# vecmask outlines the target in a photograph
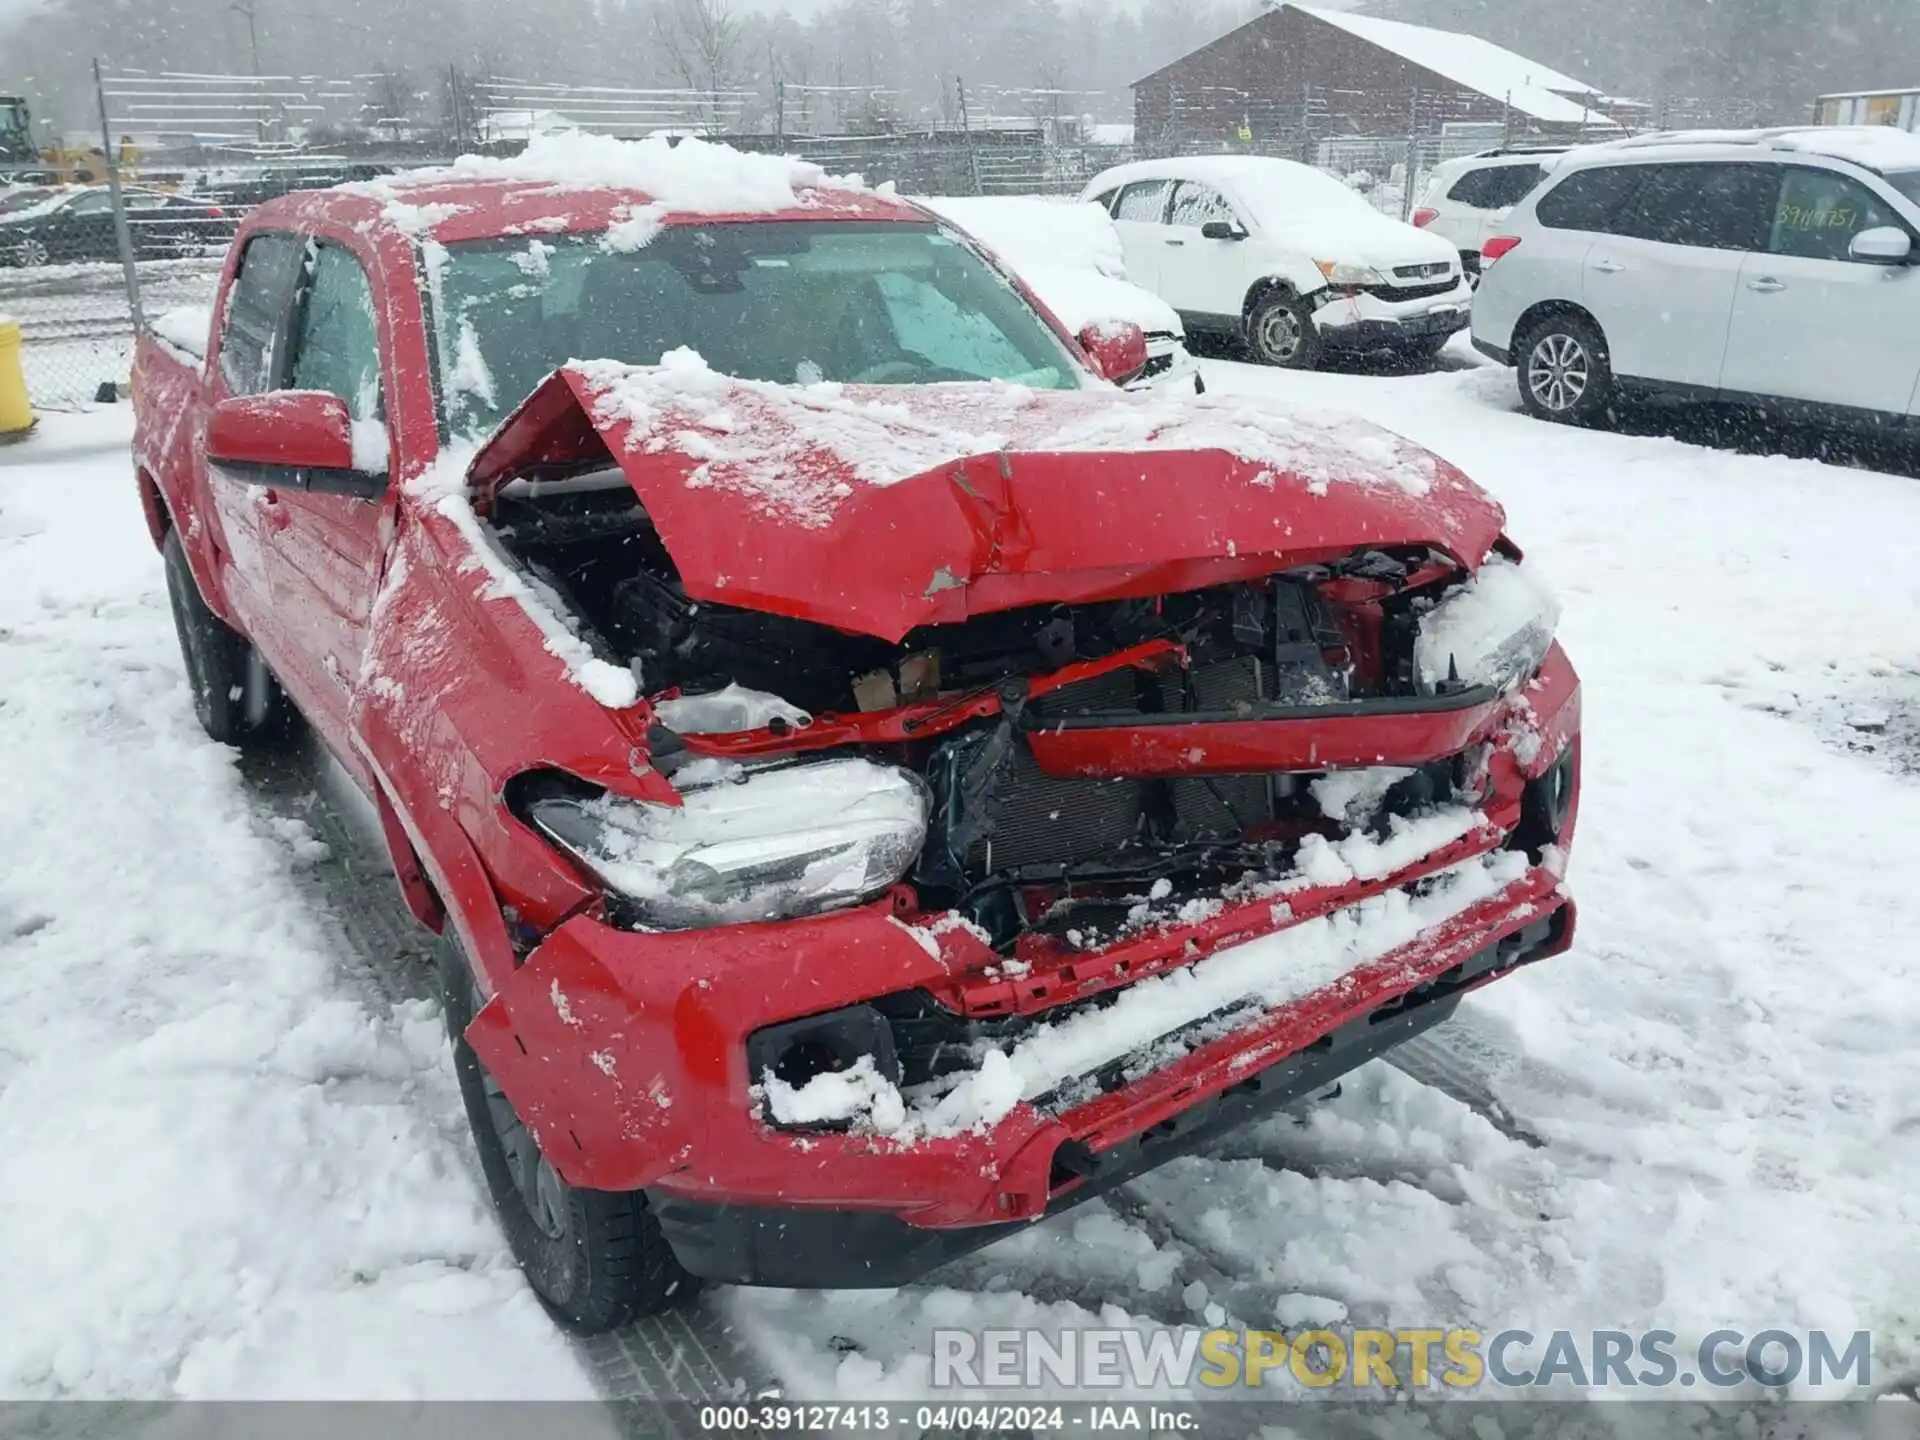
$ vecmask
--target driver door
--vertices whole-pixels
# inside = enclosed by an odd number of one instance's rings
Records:
[[[1181,180],[1174,191],[1161,264],[1160,296],[1185,316],[1212,317],[1215,324],[1236,325],[1250,283],[1244,272],[1248,247],[1246,240],[1207,239],[1201,228],[1212,221],[1230,223],[1244,236],[1249,229],[1225,196],[1211,187]]]
[[[271,544],[276,603],[285,626],[297,630],[296,646],[304,662],[302,707],[342,756],[351,756],[346,729],[349,704],[361,666],[373,600],[393,533],[393,510],[385,493],[351,495],[299,489],[283,492],[284,523]],[[344,245],[308,241],[290,329],[288,361],[278,389],[330,392],[345,402],[357,429],[384,436],[384,391],[380,335],[372,285],[360,260]],[[390,446],[379,450],[380,474],[391,471]]]

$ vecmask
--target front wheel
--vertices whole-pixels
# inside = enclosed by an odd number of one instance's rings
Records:
[[[464,958],[450,953],[443,967],[443,995],[459,1085],[488,1188],[513,1255],[542,1304],[562,1323],[585,1334],[605,1332],[638,1316],[662,1313],[691,1299],[699,1282],[681,1267],[642,1193],[577,1189],[564,1181],[540,1152],[531,1131],[464,1037],[479,1000]]]
[[[1247,343],[1256,359],[1263,363],[1284,368],[1311,369],[1318,365],[1322,348],[1319,334],[1313,322],[1311,310],[1301,298],[1288,292],[1276,291],[1256,304],[1247,322]]]
[[[1579,425],[1593,424],[1605,416],[1610,407],[1614,386],[1606,341],[1596,325],[1579,315],[1554,315],[1528,325],[1514,348],[1521,399],[1526,409],[1537,418]]]

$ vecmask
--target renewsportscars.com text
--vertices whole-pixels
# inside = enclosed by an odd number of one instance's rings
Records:
[[[1312,1329],[1295,1332],[1220,1330],[1151,1333],[1115,1328],[1046,1333],[1020,1330],[934,1331],[931,1380],[936,1389],[1067,1387],[1258,1387],[1286,1375],[1311,1388],[1423,1388],[1436,1383],[1462,1392],[1481,1388],[1731,1389],[1743,1386],[1867,1389],[1871,1383],[1872,1342],[1867,1332],[1717,1329],[1691,1343],[1666,1330],[1534,1333],[1516,1328],[1490,1334],[1468,1329]]]

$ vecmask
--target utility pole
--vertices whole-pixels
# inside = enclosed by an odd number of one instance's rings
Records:
[[[258,78],[262,72],[257,35],[255,7],[251,0],[233,0],[229,9],[244,16],[246,20],[249,38],[253,75]]]
[[[956,75],[956,92],[960,118],[965,138],[973,194],[977,196],[983,193],[979,160],[972,133],[963,78]]]
[[[146,330],[139,289],[139,281],[120,179],[118,153],[112,135],[100,63],[97,56],[92,63],[100,118],[104,161],[114,222],[117,249],[121,260],[131,319],[136,335]]]

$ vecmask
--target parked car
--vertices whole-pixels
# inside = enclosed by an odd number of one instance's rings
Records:
[[[1912,337],[1920,317],[1920,138],[1887,128],[1832,127],[1648,137],[1589,148],[1568,157],[1550,183],[1515,205],[1505,232],[1482,247],[1487,267],[1472,310],[1473,344],[1496,360],[1517,367],[1522,402],[1541,418],[1579,422],[1603,420],[1623,393],[1742,403],[1847,425],[1904,424],[1915,412],[1920,356]]]
[[[1239,338],[1262,362],[1296,368],[1314,367],[1328,351],[1394,350],[1412,356],[1434,355],[1465,324],[1471,295],[1456,252],[1447,242],[1381,213],[1342,182],[1304,165],[1264,157],[1216,156],[1137,162],[1106,171],[1088,184],[1083,195],[1108,209],[1121,236],[1129,278],[1173,305],[1189,330]]]
[[[1496,503],[1443,460],[1354,418],[1116,386],[1145,363],[1141,333],[1123,323],[1067,334],[961,236],[893,196],[827,185],[813,168],[682,139],[677,147],[569,137],[451,173],[273,200],[244,219],[211,309],[155,329],[209,342],[204,361],[151,334],[135,354],[135,479],[164,566],[196,714],[215,740],[270,744],[294,706],[371,799],[409,906],[447,936],[446,1011],[468,1116],[503,1227],[537,1294],[568,1324],[595,1330],[684,1298],[699,1278],[789,1286],[894,1286],[1300,1098],[1449,1015],[1462,993],[1567,948],[1575,918],[1563,876],[1577,808],[1580,688]]]
[[[1150,358],[1142,382],[1195,385],[1199,374],[1185,343],[1184,324],[1171,306],[1127,278],[1123,251],[1111,218],[1101,207],[1064,200],[1027,196],[925,197],[916,202],[966,231],[1020,276],[1067,327],[1076,332],[1090,324],[1118,320],[1136,323],[1146,335]]]
[[[24,266],[118,260],[119,256],[110,189],[104,185],[48,189],[37,202],[0,212],[0,263]],[[123,189],[131,241],[136,258],[159,258],[196,254],[222,247],[234,234],[234,221],[219,207],[208,202],[136,186]]]
[[[1570,146],[1526,146],[1497,149],[1442,162],[1433,168],[1427,185],[1409,221],[1455,244],[1467,275],[1477,277],[1481,269],[1481,247],[1486,237],[1499,231],[1510,208],[1557,168]]]

